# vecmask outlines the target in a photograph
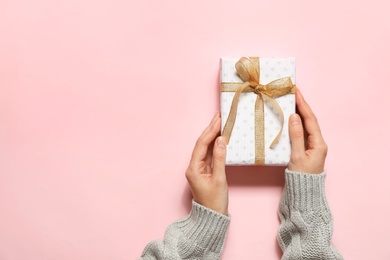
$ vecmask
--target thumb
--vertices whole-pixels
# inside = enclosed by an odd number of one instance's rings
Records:
[[[301,119],[299,115],[297,114],[292,114],[289,119],[289,132],[291,144],[291,158],[298,158],[303,154],[305,153],[304,134],[304,132]]]
[[[225,172],[226,150],[226,143],[225,138],[221,136],[216,139],[213,150],[213,174],[217,175],[226,173]]]

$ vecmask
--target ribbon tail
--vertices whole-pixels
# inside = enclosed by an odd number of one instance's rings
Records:
[[[255,104],[255,119],[254,117],[255,123],[255,165],[264,165],[265,163],[265,148],[264,127],[264,104],[263,95],[259,94],[261,95],[257,95],[256,101]]]
[[[283,111],[280,106],[278,102],[273,98],[266,95],[262,95],[267,98],[267,100],[271,103],[273,107],[277,109],[279,114],[281,117],[281,128],[279,131],[277,135],[272,142],[270,146],[271,149],[277,144],[281,136],[283,130],[284,124],[284,115]]]
[[[222,132],[222,136],[223,136],[227,144],[229,144],[230,139],[235,122],[237,111],[239,98],[241,94],[250,84],[247,82],[241,85],[237,90],[233,98],[230,111],[226,122]]]

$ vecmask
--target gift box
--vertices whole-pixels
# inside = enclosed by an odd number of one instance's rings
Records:
[[[287,165],[290,159],[291,147],[288,130],[288,120],[291,114],[295,113],[295,58],[272,58],[245,57],[241,58],[221,58],[221,72],[220,97],[222,125],[222,134],[227,142],[227,152],[226,165]]]

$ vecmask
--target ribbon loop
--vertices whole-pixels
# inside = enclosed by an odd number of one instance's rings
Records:
[[[260,84],[259,83],[259,72],[256,68],[255,64],[248,58],[247,57],[243,57],[236,63],[235,67],[237,72],[241,79],[245,82],[249,82],[251,87],[255,87]]]
[[[284,122],[284,114],[278,103],[274,98],[295,93],[295,86],[289,76],[272,81],[265,85],[260,84],[260,72],[259,57],[243,57],[234,65],[239,76],[244,82],[242,83],[225,82],[221,83],[221,91],[231,91],[235,92],[229,114],[222,133],[227,143],[229,143],[230,137],[234,127],[236,117],[239,98],[242,92],[254,92],[257,96],[255,107],[255,148],[256,146],[255,161],[255,165],[263,165],[265,160],[264,143],[264,99],[268,99],[270,105],[274,107],[274,111],[278,112],[282,118],[282,126],[279,132],[274,139],[270,146],[271,149],[276,145],[282,133]]]

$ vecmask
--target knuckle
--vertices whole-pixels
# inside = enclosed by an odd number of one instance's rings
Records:
[[[214,160],[219,161],[225,161],[225,157],[226,153],[221,151],[217,151],[219,152],[214,152],[213,156],[214,158]]]
[[[321,153],[325,155],[327,155],[328,149],[328,145],[323,141],[321,141],[317,146],[317,150]]]
[[[220,155],[214,155],[214,160],[220,162],[224,162],[225,161],[225,157]]]
[[[193,171],[189,168],[188,168],[185,173],[185,176],[188,181],[192,179],[193,173]]]
[[[291,133],[291,137],[294,138],[299,138],[303,137],[304,134],[302,130],[300,129],[294,129]]]
[[[326,156],[328,152],[328,147],[326,143],[324,143],[321,149],[324,156],[325,155]]]
[[[299,153],[294,153],[292,154],[290,159],[291,163],[296,164],[300,164],[304,159],[305,158],[304,155],[303,155]]]

